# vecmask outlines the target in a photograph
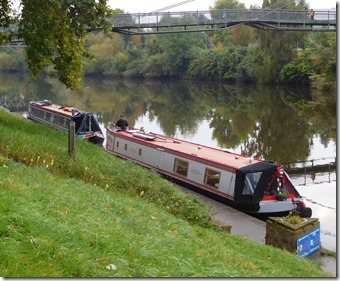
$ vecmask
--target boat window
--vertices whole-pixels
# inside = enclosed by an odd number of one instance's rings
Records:
[[[142,154],[142,149],[140,147],[139,152],[139,156],[143,155]]]
[[[125,149],[126,151],[128,146],[126,143],[124,147]]]
[[[119,141],[116,142],[116,146],[118,149],[119,145]]]
[[[218,188],[219,186],[220,181],[220,177],[221,173],[217,171],[206,168],[205,173],[204,183],[213,187]]]
[[[56,121],[57,119],[56,124],[57,124],[62,127],[67,128],[68,126],[68,124],[66,118],[64,118],[60,116],[56,116]]]
[[[176,158],[174,163],[174,167],[173,171],[178,174],[185,176],[187,176],[188,172],[188,170],[189,162],[181,160]]]
[[[262,172],[257,172],[255,173],[250,173],[246,174],[245,179],[245,185],[243,190],[242,195],[252,195],[254,192],[256,188],[258,182],[262,174]]]

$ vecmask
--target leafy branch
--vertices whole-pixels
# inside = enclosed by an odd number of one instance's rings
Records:
[[[110,27],[109,17],[112,15],[112,10],[107,7],[107,0],[36,0],[32,1],[28,0],[22,0],[20,4],[21,10],[17,16],[13,8],[13,1],[7,0],[0,0],[0,26],[7,30],[11,24],[18,22],[18,34],[25,42],[26,46],[27,62],[32,74],[32,78],[35,78],[51,64],[55,70],[51,73],[57,76],[62,83],[68,88],[74,89],[78,91],[82,91],[81,81],[82,79],[83,58],[91,58],[93,57],[84,45],[84,38],[89,30],[104,31],[109,31]],[[0,44],[9,43],[13,34],[7,31],[0,31]]]

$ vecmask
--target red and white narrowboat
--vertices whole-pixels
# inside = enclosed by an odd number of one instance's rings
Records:
[[[301,217],[311,217],[312,213],[311,208],[306,207],[301,196],[293,185],[288,175],[280,164],[251,158],[245,156],[167,136],[153,133],[146,133],[142,130],[130,129],[125,131],[107,128],[106,135],[107,139],[106,146],[107,151],[125,159],[131,160],[144,166],[155,170],[176,182],[231,206],[239,210],[259,217],[278,216],[288,215],[292,211],[299,213]]]
[[[93,143],[102,145],[104,140],[105,139],[99,124],[96,118],[92,113],[80,111],[74,108],[68,107],[63,106],[55,104],[48,100],[41,101],[33,101],[29,102],[27,118],[38,122],[43,123],[63,131],[68,131],[68,125],[70,121],[75,121],[75,132],[78,137],[82,139],[86,139]]]

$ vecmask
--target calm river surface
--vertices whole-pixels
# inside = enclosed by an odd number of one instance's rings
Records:
[[[313,209],[313,217],[319,218],[321,227],[321,246],[336,252],[336,171],[333,164],[336,160],[336,93],[323,94],[314,90],[298,87],[283,87],[228,84],[217,82],[188,81],[190,82],[149,80],[100,79],[84,78],[85,93],[81,94],[68,90],[56,80],[46,77],[33,82],[25,77],[1,74],[0,79],[0,102],[23,99],[27,102],[33,99],[39,100],[48,99],[55,103],[70,106],[95,113],[103,128],[113,124],[123,113],[131,126],[142,127],[147,131],[169,135],[210,146],[221,148],[231,151],[282,163],[285,167],[301,168],[289,173],[300,194],[304,197],[307,205]],[[13,111],[24,111],[28,107],[18,105]]]

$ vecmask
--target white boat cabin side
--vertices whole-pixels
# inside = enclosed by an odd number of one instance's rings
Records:
[[[223,158],[228,158],[232,162],[239,164],[242,160],[238,156],[230,155],[226,152],[191,143],[187,143],[182,141],[176,141],[172,138],[164,136],[155,135],[152,141],[144,138],[142,134],[131,131],[123,132],[116,132],[107,128],[107,142],[106,146],[107,150],[121,157],[132,160],[166,175],[177,178],[189,184],[195,185],[233,201],[235,189],[236,167],[229,166],[222,162],[221,153]],[[249,165],[249,159],[243,159],[245,165]],[[211,154],[215,152],[215,157]],[[216,160],[210,160],[209,157]]]

